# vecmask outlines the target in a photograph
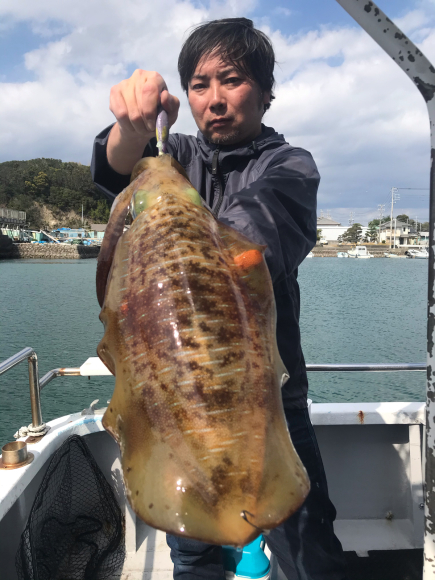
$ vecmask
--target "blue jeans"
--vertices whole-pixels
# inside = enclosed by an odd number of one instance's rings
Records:
[[[285,410],[288,426],[294,446],[307,470],[311,483],[311,490],[303,506],[285,522],[270,532],[265,538],[267,544],[279,563],[288,580],[346,580],[343,549],[333,530],[333,522],[336,516],[336,511],[329,497],[324,469],[314,431],[306,409]],[[171,550],[171,556],[174,566],[174,580],[225,580],[225,575],[221,547],[167,534],[167,542]]]

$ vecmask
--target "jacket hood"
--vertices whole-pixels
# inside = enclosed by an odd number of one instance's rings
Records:
[[[271,149],[282,146],[286,142],[283,135],[279,134],[273,128],[262,125],[262,133],[251,142],[241,146],[235,145],[230,145],[226,146],[210,143],[199,130],[197,136],[198,147],[203,161],[209,167],[211,167],[213,155],[216,149],[219,149],[219,164],[225,174],[225,166],[233,167],[234,158],[239,157],[252,157],[267,149]]]

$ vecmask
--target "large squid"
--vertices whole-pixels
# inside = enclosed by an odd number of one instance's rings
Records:
[[[280,390],[287,375],[276,345],[275,308],[272,284],[263,255],[265,248],[254,244],[238,232],[216,220],[206,208],[181,167],[171,156],[162,152],[159,157],[140,160],[133,172],[131,184],[118,196],[107,227],[97,266],[97,291],[105,333],[98,347],[98,355],[116,377],[115,390],[102,423],[120,445],[126,493],[133,510],[149,525],[168,532],[216,544],[243,546],[264,531],[277,526],[299,508],[310,489],[306,472],[293,447],[285,421]],[[159,148],[164,150],[166,124],[158,117]],[[123,233],[126,216],[130,212],[133,219],[130,229]]]

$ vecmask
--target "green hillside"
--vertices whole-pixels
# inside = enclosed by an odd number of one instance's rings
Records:
[[[78,163],[70,162],[64,162],[60,160],[40,158],[26,161],[11,161],[0,163],[0,207],[19,210],[27,212],[27,220],[32,228],[75,227],[81,225],[81,212],[83,203],[84,221],[90,223],[107,223],[109,217],[110,207],[104,195],[98,192],[92,181],[89,167]]]

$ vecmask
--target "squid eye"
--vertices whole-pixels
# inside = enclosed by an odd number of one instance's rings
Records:
[[[195,204],[195,205],[202,206],[202,199],[196,189],[192,187],[191,187],[183,191],[185,194],[191,202]]]
[[[133,194],[130,206],[130,210],[133,218],[134,219],[143,211],[155,203],[155,195],[152,195],[149,191],[139,189]]]

